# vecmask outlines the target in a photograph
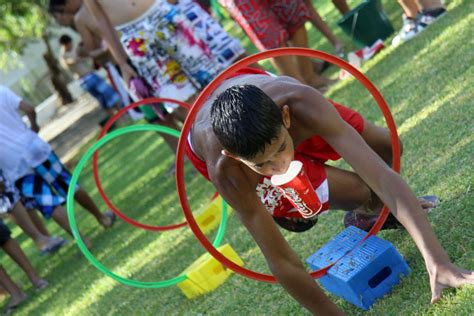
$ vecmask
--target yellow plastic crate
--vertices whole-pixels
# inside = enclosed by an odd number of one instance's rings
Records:
[[[207,234],[219,226],[221,220],[222,212],[222,197],[218,196],[202,211],[195,215],[195,219],[202,232],[205,234]],[[232,210],[229,205],[227,211],[228,216],[231,214]]]
[[[186,297],[189,299],[212,291],[222,284],[230,275],[232,271],[224,266],[208,253],[205,253],[183,272],[182,274],[187,275],[187,279],[179,283],[178,286]],[[217,248],[219,252],[226,256],[227,258],[240,266],[245,265],[241,259],[228,243]]]

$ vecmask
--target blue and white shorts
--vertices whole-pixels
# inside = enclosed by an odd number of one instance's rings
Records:
[[[104,109],[110,108],[122,102],[119,94],[102,78],[94,73],[92,72],[81,78],[81,87],[96,98]]]
[[[19,200],[20,196],[18,191],[11,182],[7,180],[3,174],[3,172],[0,168],[0,215],[11,211],[16,204]]]
[[[51,217],[53,212],[56,207],[65,203],[69,186],[71,181],[71,175],[52,150],[47,159],[40,165],[34,168],[34,173],[29,174],[17,180],[15,184],[20,193],[23,202],[26,208],[37,208],[43,215],[47,219]],[[76,185],[75,192],[80,188]]]

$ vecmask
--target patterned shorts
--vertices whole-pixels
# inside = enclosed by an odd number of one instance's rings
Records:
[[[152,89],[155,96],[186,101],[204,87],[218,74],[245,52],[238,41],[232,38],[198,4],[191,0],[180,0],[177,5],[172,5],[165,1],[157,1],[140,17],[128,23],[116,26],[120,40],[132,65]],[[168,108],[176,108],[176,105],[164,105]]]
[[[287,46],[287,42],[297,30],[303,26],[305,22],[310,20],[310,14],[303,0],[219,0],[220,4],[226,8],[232,17],[243,29],[257,48],[262,51],[275,48]]]
[[[20,194],[26,208],[36,208],[42,213],[45,218],[50,218],[53,212],[56,207],[65,203],[69,186],[71,181],[71,175],[52,150],[47,160],[40,165],[34,168],[34,173],[25,176],[16,181],[15,185],[20,192]],[[79,189],[78,184],[75,189]]]
[[[5,213],[10,212],[19,200],[19,195],[18,190],[14,187],[12,183],[5,178],[1,169],[0,170],[0,215]]]
[[[81,87],[86,91],[95,97],[99,102],[103,109],[107,109],[112,107],[115,105],[120,103],[121,101],[120,95],[102,78],[93,72],[88,74],[81,78]]]

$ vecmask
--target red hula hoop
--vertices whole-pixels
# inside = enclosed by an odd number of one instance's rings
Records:
[[[151,231],[163,231],[176,229],[187,225],[187,221],[177,224],[162,226],[158,226],[143,224],[128,217],[124,214],[110,201],[101,184],[98,169],[98,165],[99,149],[93,154],[93,176],[100,195],[108,207],[119,217],[124,221],[136,227]],[[116,121],[129,110],[137,107],[143,105],[158,103],[168,102],[177,104],[182,107],[189,109],[190,105],[184,102],[177,100],[165,98],[147,98],[130,104],[121,109],[108,120],[97,139],[101,139],[108,131],[114,122]]]
[[[184,183],[184,153],[186,140],[193,122],[199,110],[205,101],[217,87],[220,83],[240,69],[265,58],[269,58],[287,55],[295,55],[316,58],[332,63],[349,72],[366,87],[379,106],[383,114],[390,132],[392,147],[392,152],[393,160],[392,169],[398,173],[400,170],[400,152],[399,139],[394,121],[387,104],[381,94],[371,82],[358,70],[348,63],[341,59],[326,53],[306,48],[280,48],[255,54],[237,62],[218,75],[200,94],[194,103],[183,126],[178,146],[176,161],[176,179],[179,198],[187,221],[191,229],[205,249],[216,259],[228,268],[235,272],[252,279],[260,281],[273,283],[277,282],[273,275],[259,273],[239,266],[228,259],[216,250],[201,231],[196,222],[192,214],[186,195],[186,191]],[[375,234],[380,230],[388,215],[388,209],[385,205],[378,219],[365,238]],[[315,278],[323,277],[332,265],[316,271],[312,272],[311,276]]]

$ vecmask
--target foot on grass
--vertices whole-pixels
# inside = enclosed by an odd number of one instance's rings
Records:
[[[364,214],[363,210],[354,210],[346,213],[344,217],[344,227],[354,226],[363,230],[368,231],[370,230],[380,215],[376,214]],[[439,203],[439,198],[433,195],[423,196],[417,198],[423,210],[427,213],[431,212],[432,209],[437,207]],[[403,225],[396,219],[394,215],[390,213],[381,229],[381,230],[392,229],[404,229]]]
[[[34,285],[34,288],[38,291],[40,291],[46,288],[46,286],[47,288],[49,284],[46,280],[42,279],[37,280],[39,281],[34,282],[33,287]]]
[[[102,214],[102,219],[101,217],[100,224],[105,228],[109,228],[113,226],[116,220],[116,216],[112,211],[108,210]]]
[[[57,251],[68,242],[68,241],[60,237],[54,236],[50,238],[49,238],[48,242],[43,246],[41,247],[40,251],[40,255],[51,254],[56,252]]]
[[[22,292],[20,293],[22,294],[16,295],[11,297],[10,301],[7,306],[5,310],[4,315],[11,315],[24,301],[28,299],[28,295],[26,293]]]

